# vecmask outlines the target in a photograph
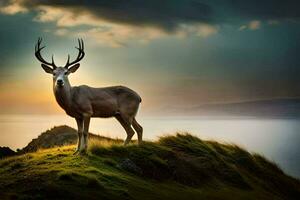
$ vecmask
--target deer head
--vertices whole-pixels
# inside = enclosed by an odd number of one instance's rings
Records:
[[[54,59],[52,54],[52,59],[51,63],[44,60],[40,54],[41,50],[45,48],[45,46],[41,47],[42,39],[43,38],[39,38],[37,43],[35,47],[35,55],[37,59],[41,62],[41,66],[47,74],[48,73],[49,73],[53,75],[53,80],[55,88],[56,87],[63,87],[64,85],[68,80],[68,76],[70,73],[74,73],[79,67],[80,66],[79,61],[83,58],[85,54],[84,49],[84,44],[82,39],[78,39],[79,47],[74,47],[79,50],[77,58],[74,61],[70,62],[70,55],[68,55],[67,63],[66,63],[64,67],[57,67],[55,64]]]

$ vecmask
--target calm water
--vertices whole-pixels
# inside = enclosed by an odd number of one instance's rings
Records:
[[[155,140],[160,136],[166,134],[171,134],[177,131],[188,131],[204,139],[213,139],[221,142],[234,143],[246,148],[252,152],[257,152],[276,162],[289,174],[294,176],[300,178],[300,120],[292,119],[247,119],[243,118],[227,119],[187,118],[153,118],[146,117],[139,119],[144,128],[144,138],[150,140]],[[66,116],[12,115],[0,115],[0,146],[8,146],[14,149],[24,147],[34,138],[47,129],[56,125],[66,124],[72,127],[76,127],[75,120]],[[121,126],[113,119],[92,119],[91,124],[90,131],[94,133],[112,137],[124,138],[126,135]]]

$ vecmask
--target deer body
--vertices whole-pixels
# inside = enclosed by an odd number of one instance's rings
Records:
[[[141,99],[139,95],[130,89],[126,87],[122,86],[118,86],[99,88],[94,88],[85,85],[79,86],[71,87],[67,89],[63,88],[55,88],[54,93],[57,102],[65,111],[69,116],[76,118],[83,118],[84,115],[89,115],[92,117],[96,117],[105,118],[114,117],[117,115],[135,115],[138,109]]]
[[[75,72],[80,66],[78,62],[84,57],[83,42],[79,40],[79,54],[75,62],[69,63],[69,57],[65,67],[56,67],[52,58],[52,63],[47,62],[41,57],[40,52],[44,47],[40,48],[41,39],[39,39],[36,49],[36,56],[42,63],[42,68],[48,73],[53,74],[53,90],[57,103],[65,110],[66,114],[76,119],[78,130],[78,145],[76,153],[86,152],[88,143],[88,134],[90,118],[94,117],[105,118],[114,117],[118,120],[125,130],[127,134],[127,137],[124,143],[125,145],[129,143],[134,134],[134,130],[137,132],[139,145],[142,141],[143,128],[138,123],[135,118],[142,98],[135,91],[123,86],[116,86],[99,88],[95,88],[84,85],[72,87],[68,79],[68,75]]]

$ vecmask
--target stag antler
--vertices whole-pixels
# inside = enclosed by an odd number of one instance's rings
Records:
[[[36,45],[35,46],[35,55],[36,57],[40,62],[49,66],[52,66],[53,69],[57,68],[56,64],[55,66],[53,55],[52,56],[52,63],[50,63],[46,61],[42,58],[41,53],[40,55],[41,50],[45,48],[45,46],[41,47],[39,46],[41,46],[42,38],[38,38],[38,41]]]
[[[67,70],[68,68],[68,67],[77,63],[83,58],[85,54],[84,49],[84,44],[82,39],[78,39],[79,47],[75,47],[77,50],[78,48],[79,53],[78,51],[78,55],[76,59],[70,63],[69,64],[70,56],[71,55],[68,55],[68,59],[66,64],[65,67]]]

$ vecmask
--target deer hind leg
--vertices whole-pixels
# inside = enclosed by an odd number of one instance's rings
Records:
[[[142,144],[143,127],[137,122],[135,118],[133,118],[132,125],[135,130],[137,133],[138,139],[138,143],[139,145]]]
[[[76,118],[77,125],[78,129],[78,145],[76,151],[73,153],[76,154],[80,152],[83,140],[83,120],[78,118]]]
[[[135,132],[134,131],[131,126],[132,122],[133,121],[129,119],[131,118],[122,117],[121,115],[117,115],[116,118],[120,123],[125,130],[127,134],[127,137],[125,141],[124,140],[124,145],[127,145],[131,140]]]

